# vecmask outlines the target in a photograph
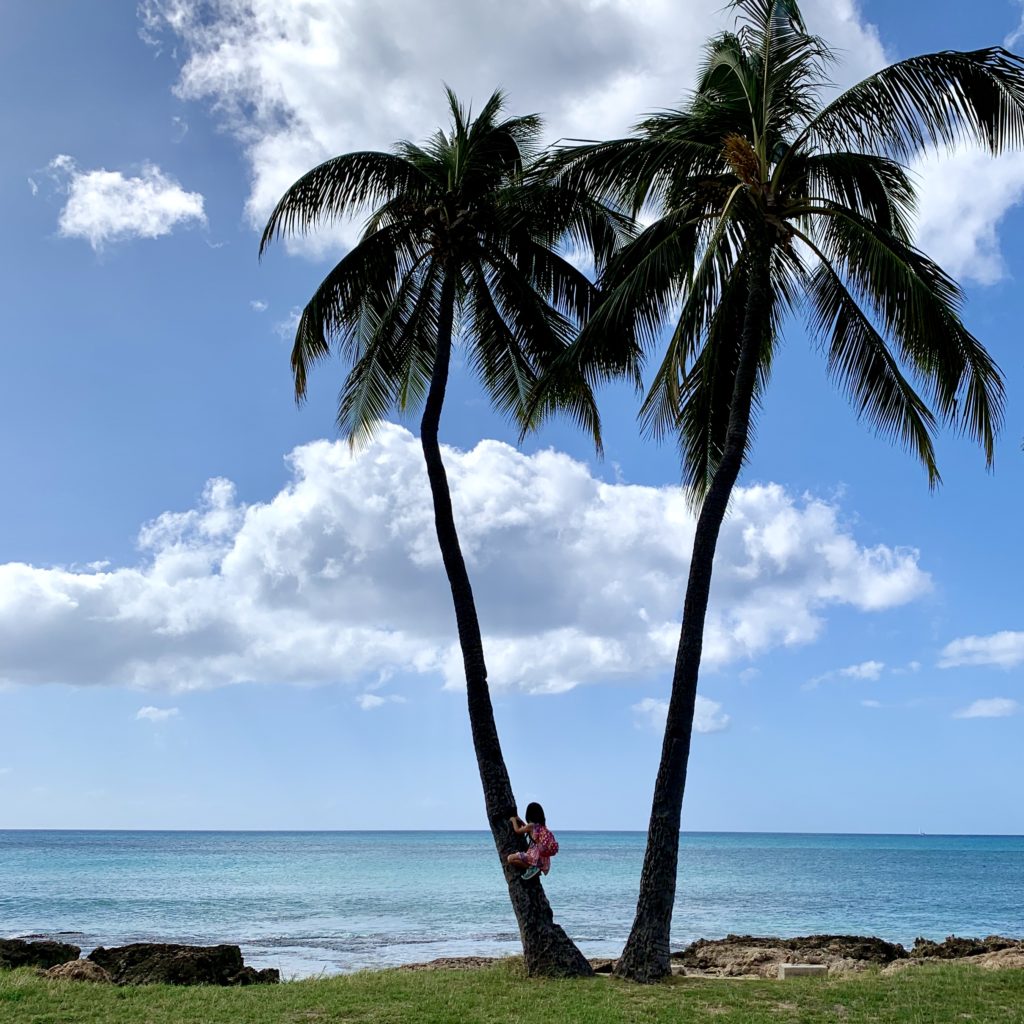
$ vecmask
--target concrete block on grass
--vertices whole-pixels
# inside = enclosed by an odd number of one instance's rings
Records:
[[[799,964],[783,963],[778,965],[778,979],[785,979],[806,976],[812,976],[823,977],[828,975],[828,966],[823,964]]]

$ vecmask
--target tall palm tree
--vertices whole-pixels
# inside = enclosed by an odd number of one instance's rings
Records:
[[[1003,406],[1003,385],[997,366],[961,320],[962,293],[956,283],[914,245],[910,228],[916,193],[905,163],[923,148],[974,140],[994,154],[1024,141],[1024,61],[1000,48],[919,56],[893,64],[826,102],[821,99],[832,57],[824,42],[808,33],[795,0],[735,0],[736,26],[707,43],[695,91],[684,106],[642,120],[629,138],[562,149],[551,159],[556,176],[639,213],[646,207],[659,217],[615,256],[600,279],[606,298],[566,359],[628,365],[636,345],[648,352],[661,341],[664,324],[676,321],[642,406],[641,422],[649,434],[677,438],[684,474],[698,517],[635,920],[617,971],[645,982],[667,975],[681,813],[713,563],[720,526],[751,441],[751,418],[764,399],[775,354],[790,315],[802,309],[827,358],[829,371],[864,420],[917,455],[933,488],[940,481],[932,439],[940,421],[957,425],[980,444],[990,465]]]
[[[367,436],[389,412],[422,406],[421,439],[432,496],[437,536],[451,590],[465,670],[469,715],[488,819],[522,937],[529,974],[590,975],[589,963],[555,922],[539,879],[527,882],[505,866],[505,855],[524,846],[508,822],[517,809],[495,725],[476,605],[458,535],[438,436],[453,344],[464,344],[467,360],[498,409],[520,420],[539,375],[566,349],[598,300],[595,286],[556,250],[566,237],[606,260],[630,223],[567,186],[531,179],[527,171],[543,124],[537,116],[502,118],[503,95],[496,91],[474,119],[448,89],[452,125],[421,146],[400,141],[391,152],[356,152],[336,157],[311,170],[288,189],[272,213],[261,239],[260,254],[278,235],[308,232],[322,223],[370,210],[359,243],[333,268],[313,294],[299,320],[291,359],[297,400],[305,396],[308,370],[336,348],[349,368],[339,399],[338,426],[352,440]],[[584,383],[566,381],[552,393],[551,403],[566,407],[601,443],[594,399]]]

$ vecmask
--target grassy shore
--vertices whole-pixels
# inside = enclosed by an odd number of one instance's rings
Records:
[[[540,1020],[554,1024],[623,1024],[635,1022],[750,1024],[762,1022],[869,1022],[927,1024],[965,1021],[1016,1024],[1024,1020],[1024,970],[989,971],[958,964],[925,965],[893,974],[874,972],[830,978],[775,981],[678,978],[659,986],[642,987],[602,977],[584,981],[537,981],[524,978],[520,962],[511,961],[482,969],[409,972],[385,971],[236,989],[157,986],[122,988],[78,982],[48,981],[27,970],[0,973],[0,1021],[21,1024],[320,1024],[477,1024],[515,1024]]]

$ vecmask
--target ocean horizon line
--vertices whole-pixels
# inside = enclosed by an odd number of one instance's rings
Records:
[[[199,834],[222,835],[331,835],[335,834],[456,835],[490,835],[488,828],[440,829],[414,828],[349,828],[345,829],[301,828],[102,828],[0,827],[0,833],[95,834],[130,834],[195,835]],[[776,831],[728,829],[682,829],[680,835],[701,836],[734,835],[751,836],[777,836],[933,838],[1016,839],[1024,838],[1024,833],[1006,833],[926,832],[825,831],[789,830]],[[559,834],[610,835],[645,835],[647,829],[614,829],[558,828]]]

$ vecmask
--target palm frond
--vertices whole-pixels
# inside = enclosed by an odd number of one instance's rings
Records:
[[[867,419],[881,435],[891,438],[908,450],[914,452],[927,470],[930,488],[941,483],[934,448],[935,419],[927,405],[902,374],[898,363],[883,338],[846,288],[836,271],[823,260],[813,273],[808,292],[811,312],[810,329],[827,344],[829,373],[839,384],[856,409],[859,418]]]
[[[1001,371],[978,340],[965,327],[959,315],[963,297],[959,286],[936,264],[923,254],[849,210],[836,208],[821,210],[815,220],[814,240],[829,263],[836,267],[849,283],[859,302],[875,312],[888,334],[893,337],[902,358],[927,386],[940,415],[948,422],[954,422],[982,446],[989,466],[994,458],[995,437],[1001,424],[1005,400]]]
[[[305,395],[309,367],[329,354],[331,337],[336,339],[346,360],[359,357],[346,349],[359,335],[358,326],[365,304],[381,296],[414,267],[423,255],[416,251],[414,240],[402,226],[390,226],[380,230],[365,238],[332,269],[318,287],[302,312],[297,328],[291,359],[297,401],[301,401]]]
[[[916,205],[916,194],[907,170],[897,162],[883,156],[845,151],[817,153],[807,157],[797,156],[787,169],[789,180],[783,179],[779,186],[784,194],[792,194],[797,219],[799,207],[817,198],[835,206],[848,208],[906,243],[912,239],[912,223]]]
[[[326,161],[304,175],[286,191],[273,210],[261,237],[259,252],[261,257],[271,241],[283,235],[304,234],[318,227],[358,213],[365,208],[387,202],[401,196],[410,196],[422,191],[426,183],[422,175],[410,161],[399,155],[368,151],[347,154]]]
[[[636,344],[651,349],[660,339],[662,328],[680,301],[699,260],[703,224],[688,217],[688,210],[666,215],[642,232],[613,258],[599,282],[606,297],[581,334],[579,343],[596,355],[614,348],[618,338],[636,339]]]
[[[352,349],[360,354],[350,370],[340,393],[337,420],[339,429],[353,446],[368,440],[376,426],[394,410],[402,410],[423,397],[429,382],[434,356],[439,306],[439,270],[435,262],[420,265],[392,287],[380,291],[360,304],[359,343]]]
[[[689,367],[663,366],[659,373],[667,378],[662,384],[656,378],[649,393],[648,401],[656,397],[658,385],[670,405],[659,412],[664,421],[670,412],[674,415],[670,425],[679,445],[683,484],[692,504],[699,505],[707,491],[724,451],[740,344],[746,311],[748,280],[742,265],[737,265],[723,290],[696,358]]]
[[[583,145],[559,147],[547,156],[544,164],[551,176],[564,181],[572,188],[587,192],[599,199],[619,205],[634,217],[645,205],[658,203],[673,182],[697,175],[710,176],[729,171],[723,158],[720,141],[691,137],[695,131],[690,119],[678,112],[666,112],[648,118],[638,126],[636,137]]]
[[[998,46],[974,51],[945,51],[913,57],[890,65],[850,88],[822,109],[804,128],[803,135],[817,149],[848,149],[885,154],[906,161],[928,147],[954,147],[962,142],[980,145],[993,154],[1024,145],[1024,59]]]

